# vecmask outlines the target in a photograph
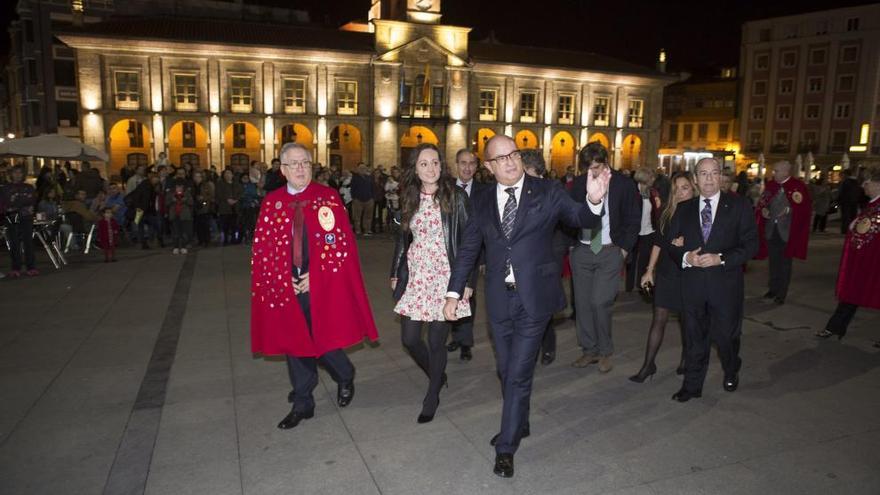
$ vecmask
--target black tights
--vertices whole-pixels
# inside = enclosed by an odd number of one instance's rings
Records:
[[[402,343],[417,364],[429,378],[429,388],[423,403],[423,414],[431,415],[435,412],[439,404],[439,394],[447,362],[447,351],[445,345],[450,328],[449,323],[444,321],[435,321],[427,322],[428,327],[427,346],[421,335],[422,326],[425,322],[413,320],[407,317],[401,317],[401,337]]]
[[[639,374],[646,374],[649,370],[655,366],[655,358],[661,346],[665,334],[665,330],[669,317],[670,311],[665,308],[654,306],[653,318],[648,337],[644,362]],[[684,336],[682,332],[682,349],[679,368],[683,370],[685,359],[685,353]]]

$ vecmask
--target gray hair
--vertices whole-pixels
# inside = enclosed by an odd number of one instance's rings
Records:
[[[312,155],[310,150],[303,145],[299,143],[293,142],[288,142],[283,145],[279,153],[278,157],[284,156],[284,154],[295,149],[303,150],[308,156],[310,161],[312,160]]]

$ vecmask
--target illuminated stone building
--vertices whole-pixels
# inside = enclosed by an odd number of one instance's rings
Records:
[[[574,163],[577,147],[595,139],[610,146],[616,168],[658,164],[663,87],[675,79],[660,72],[596,54],[469,41],[469,28],[441,24],[440,0],[372,1],[367,22],[351,22],[339,30],[303,25],[184,19],[123,19],[89,25],[58,35],[76,52],[83,141],[109,151],[111,173],[127,162],[152,164],[159,152],[167,152],[172,163],[188,162],[223,167],[255,160],[269,161],[285,142],[294,141],[313,149],[317,161],[351,168],[361,161],[387,167],[401,162],[404,152],[422,142],[440,143],[447,156],[466,146],[481,156],[486,140],[494,134],[508,134],[523,148],[541,148],[549,164],[559,172]]]

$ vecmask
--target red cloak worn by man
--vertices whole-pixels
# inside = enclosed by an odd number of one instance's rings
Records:
[[[868,308],[880,309],[880,198],[876,198],[855,219],[847,235],[843,249],[837,282],[836,293],[840,302]]]
[[[299,357],[319,357],[330,351],[344,348],[360,343],[365,338],[376,340],[378,335],[362,278],[355,238],[349,223],[346,209],[335,190],[311,181],[301,193],[293,195],[284,186],[266,195],[262,205],[253,241],[251,334],[252,352],[267,355],[287,355]],[[294,292],[292,272],[293,228],[298,207],[301,212],[307,238],[311,325],[310,329]]]
[[[756,207],[756,220],[758,228],[760,244],[756,259],[765,259],[768,255],[768,250],[766,234],[766,223],[769,219],[769,205],[781,188],[783,189],[791,211],[791,222],[789,236],[784,253],[785,257],[805,260],[807,256],[807,249],[809,237],[812,206],[810,196],[806,186],[801,180],[795,177],[790,177],[781,184],[773,179],[768,181]]]

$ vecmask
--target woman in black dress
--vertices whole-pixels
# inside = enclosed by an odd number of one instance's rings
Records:
[[[688,172],[680,172],[673,175],[670,196],[666,208],[660,216],[658,230],[646,272],[641,281],[641,286],[646,289],[654,286],[654,305],[653,318],[648,337],[644,362],[638,373],[628,378],[634,382],[641,383],[656,373],[655,359],[663,340],[670,312],[680,312],[682,293],[680,271],[668,254],[664,233],[679,203],[693,197],[696,190],[692,175]],[[676,374],[682,374],[684,369],[684,342],[682,337],[682,350],[680,364],[676,370]],[[682,238],[672,240],[673,245],[680,245]]]

